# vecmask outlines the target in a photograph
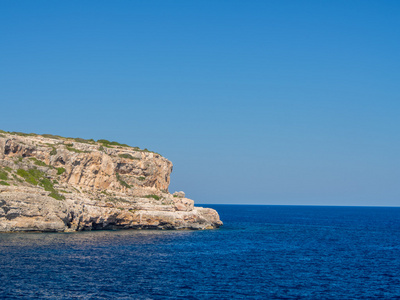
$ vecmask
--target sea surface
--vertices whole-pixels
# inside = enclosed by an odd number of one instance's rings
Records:
[[[269,206],[221,205],[207,205],[218,210],[225,225],[221,229],[205,231],[99,231],[72,233],[32,233],[0,234],[0,299],[216,299],[355,299],[376,298],[387,299],[400,298],[400,208],[368,207]]]

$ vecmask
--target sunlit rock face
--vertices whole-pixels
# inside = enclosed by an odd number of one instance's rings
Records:
[[[194,207],[194,200],[186,199],[184,192],[168,193],[172,163],[161,155],[150,151],[103,140],[98,141],[66,138],[56,136],[0,132],[0,231],[77,231],[81,230],[134,228],[139,229],[207,229],[216,228],[222,225],[217,212],[208,208]]]

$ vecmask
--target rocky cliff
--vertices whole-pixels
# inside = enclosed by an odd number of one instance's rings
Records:
[[[216,228],[222,225],[217,212],[208,208],[194,207],[193,201],[186,198],[184,192],[169,193],[168,189],[172,167],[172,163],[157,153],[105,140],[90,140],[67,138],[58,136],[15,133],[0,131],[0,231],[72,231],[102,229],[207,229]]]

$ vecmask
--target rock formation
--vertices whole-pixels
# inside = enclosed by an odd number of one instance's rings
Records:
[[[208,208],[194,207],[194,202],[186,198],[184,192],[169,193],[168,189],[172,167],[172,163],[157,153],[105,140],[90,140],[67,138],[57,136],[16,133],[0,131],[0,231],[73,231],[103,229],[205,229],[217,228],[222,225],[217,212]]]

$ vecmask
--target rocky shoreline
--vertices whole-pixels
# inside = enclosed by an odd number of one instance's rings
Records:
[[[218,213],[210,208],[195,207],[193,200],[186,198],[183,192],[168,193],[172,163],[161,155],[148,150],[104,140],[89,140],[59,137],[61,136],[0,132],[0,232],[32,231],[53,232],[68,232],[86,230],[120,229],[213,229],[222,225]]]

